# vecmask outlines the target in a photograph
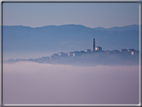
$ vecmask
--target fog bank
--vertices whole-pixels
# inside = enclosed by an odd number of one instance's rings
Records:
[[[13,64],[4,63],[3,71],[4,77],[3,83],[4,87],[3,86],[4,92],[4,104],[138,104],[139,99],[139,66],[106,66],[100,65],[93,67],[81,67],[69,65],[59,65],[45,64],[41,64],[30,62],[18,62]]]

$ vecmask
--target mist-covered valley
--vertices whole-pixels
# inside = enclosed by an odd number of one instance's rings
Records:
[[[102,65],[92,66],[79,66],[65,65],[55,64],[57,65],[49,64],[41,64],[33,62],[29,62],[23,61],[25,62],[21,62],[11,63],[3,63],[3,86],[4,104],[139,104],[139,65],[127,66],[123,65],[109,66]]]

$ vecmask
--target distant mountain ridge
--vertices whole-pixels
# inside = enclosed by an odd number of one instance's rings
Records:
[[[137,30],[138,32],[139,28],[139,25],[133,24],[134,25],[129,25],[121,27],[116,27],[106,28],[108,29],[101,27],[97,27],[93,29],[95,29],[104,30],[102,31],[106,30],[113,31],[118,31],[131,30]]]
[[[116,30],[114,31],[118,30],[116,31],[125,30],[139,30],[139,25],[133,24],[131,25],[130,25],[119,27],[117,26],[108,28],[100,27],[95,27],[90,29],[103,30],[110,30],[108,31],[112,30]],[[83,25],[73,24],[66,24],[64,25],[51,25],[39,27],[34,27],[34,28],[29,26],[17,25],[9,26],[5,25],[2,27],[16,27],[14,28],[19,27],[23,27],[36,29],[35,28],[37,29],[38,28],[54,27],[65,27],[63,26],[68,27],[76,27],[74,26],[79,27],[80,27],[84,28],[82,27],[89,28],[91,27],[87,27]]]
[[[3,50],[4,52],[19,51],[32,51],[30,50],[43,51],[51,52],[58,51],[66,51],[79,50],[92,49],[92,38],[96,38],[96,46],[100,46],[105,50],[119,49],[126,48],[130,48],[139,49],[139,25],[132,25],[121,27],[116,27],[108,28],[108,29],[100,27],[96,28],[91,28],[80,25],[69,24],[69,25],[54,26],[54,25],[39,27],[35,28],[24,26],[3,26]]]

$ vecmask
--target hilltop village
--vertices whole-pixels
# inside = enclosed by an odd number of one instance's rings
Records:
[[[73,57],[77,56],[86,55],[93,55],[94,53],[94,55],[99,53],[100,54],[115,54],[130,55],[138,55],[139,53],[139,51],[134,49],[127,49],[129,50],[125,49],[121,49],[119,52],[119,50],[115,50],[109,51],[110,50],[105,51],[101,49],[103,48],[99,46],[95,47],[95,38],[93,38],[92,45],[92,52],[91,49],[86,49],[85,51],[81,50],[83,51],[74,51],[66,53],[62,52],[61,52],[57,54],[52,54],[50,57],[50,59],[54,59],[60,57],[72,57],[73,55]]]
[[[30,61],[39,63],[56,64],[66,64],[84,66],[104,65],[138,65],[139,63],[139,51],[134,49],[127,49],[115,50],[110,51],[108,50],[106,51],[102,50],[102,47],[98,46],[95,47],[95,40],[93,37],[92,48],[92,52],[91,49],[87,49],[84,51],[74,51],[66,53],[62,52],[53,54],[49,57],[50,56],[44,57],[43,57],[35,59],[19,59],[13,60],[15,59],[10,59],[7,61],[6,62],[12,63],[20,61]]]

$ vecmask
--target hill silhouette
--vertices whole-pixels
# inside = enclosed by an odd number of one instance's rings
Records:
[[[100,28],[91,28],[80,25],[68,24],[70,25],[53,26],[55,25],[41,27],[33,28],[25,26],[3,26],[3,52],[30,51],[34,50],[39,51],[43,51],[47,50],[47,52],[62,51],[67,52],[65,51],[77,50],[92,49],[92,38],[96,38],[96,46],[100,46],[105,50],[109,50],[116,49],[121,50],[119,49],[125,48],[129,49],[130,48],[139,49],[139,26],[137,25],[132,25],[121,27],[115,27],[107,29],[99,27]]]

